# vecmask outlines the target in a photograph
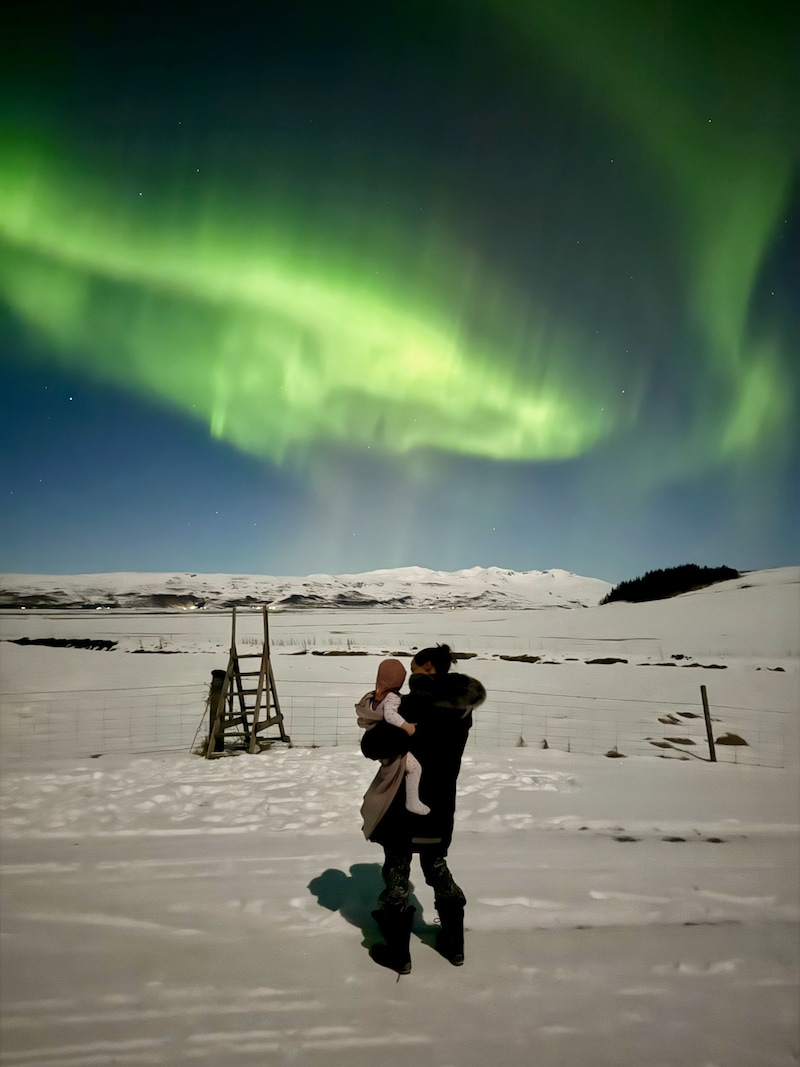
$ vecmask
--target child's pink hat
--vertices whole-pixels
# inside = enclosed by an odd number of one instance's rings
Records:
[[[376,682],[376,691],[387,692],[401,687],[405,681],[406,675],[406,670],[402,663],[396,659],[386,659],[381,662],[378,668]]]

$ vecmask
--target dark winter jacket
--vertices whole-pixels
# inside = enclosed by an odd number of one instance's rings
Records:
[[[456,673],[443,675],[413,674],[409,680],[410,693],[402,698],[400,712],[407,721],[416,723],[417,729],[412,738],[388,724],[378,724],[362,737],[362,752],[369,758],[382,760],[382,766],[364,798],[364,832],[369,839],[397,851],[417,851],[428,848],[445,855],[452,838],[456,797],[456,786],[463,753],[472,723],[472,710],[484,702],[487,693],[478,680]],[[432,809],[430,814],[421,817],[405,810],[405,791],[402,771],[405,753],[411,750],[423,766],[419,798]]]

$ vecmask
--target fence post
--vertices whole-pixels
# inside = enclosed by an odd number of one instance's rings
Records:
[[[704,713],[710,757],[710,762],[716,762],[716,756],[709,707],[706,686],[702,684],[700,687]]]
[[[213,731],[219,700],[223,687],[226,674],[225,670],[212,670],[212,679],[209,692],[209,740]],[[224,725],[215,738],[214,751],[219,752],[224,751]]]

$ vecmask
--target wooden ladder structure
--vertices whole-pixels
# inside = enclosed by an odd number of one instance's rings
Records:
[[[229,662],[220,689],[212,688],[209,735],[204,753],[205,758],[213,758],[224,753],[225,728],[235,727],[248,751],[254,753],[259,750],[258,734],[276,725],[280,736],[273,738],[290,744],[290,739],[285,730],[270,659],[268,613],[265,605],[262,609],[263,629],[263,646],[261,652],[240,654],[236,645],[236,606],[232,613],[232,630]],[[243,669],[243,661],[259,661],[256,669]]]

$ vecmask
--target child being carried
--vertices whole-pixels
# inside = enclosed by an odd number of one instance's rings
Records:
[[[393,659],[386,659],[380,663],[377,674],[375,690],[366,694],[356,706],[359,724],[362,728],[369,729],[382,720],[402,730],[410,736],[415,733],[415,725],[406,721],[399,712],[400,702],[399,690],[405,682],[406,670],[400,661]],[[430,807],[422,802],[418,796],[422,770],[421,764],[412,753],[408,751],[406,758],[405,784],[406,788],[406,809],[414,814],[427,815],[430,811]]]

